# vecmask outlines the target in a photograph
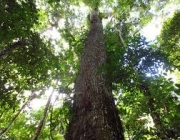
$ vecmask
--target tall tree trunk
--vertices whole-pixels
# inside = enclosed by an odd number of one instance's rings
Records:
[[[73,116],[67,131],[66,140],[124,140],[122,125],[114,102],[110,87],[107,80],[106,73],[104,69],[104,65],[106,64],[106,52],[104,40],[103,33],[102,21],[98,14],[91,16],[90,23],[90,30],[88,34],[87,39],[85,43],[85,47],[80,61],[79,72],[76,80],[75,87],[75,93],[73,107]]]

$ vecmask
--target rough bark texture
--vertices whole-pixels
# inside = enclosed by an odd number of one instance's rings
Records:
[[[123,132],[121,123],[111,92],[109,85],[107,80],[106,73],[103,67],[106,63],[106,53],[103,35],[103,31],[102,22],[98,15],[93,15],[93,19],[90,19],[90,30],[85,43],[85,46],[80,62],[79,72],[76,80],[75,87],[75,92],[73,108],[73,116],[67,131],[66,140],[124,140]]]

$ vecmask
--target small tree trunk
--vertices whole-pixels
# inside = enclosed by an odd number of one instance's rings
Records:
[[[76,80],[75,87],[75,93],[73,107],[73,116],[67,131],[66,140],[124,140],[123,131],[120,119],[112,96],[110,87],[107,80],[106,73],[103,66],[106,64],[106,53],[103,34],[102,20],[98,17],[98,13],[97,15],[93,15],[93,19],[90,20],[90,30],[85,43],[85,46],[80,62],[79,72]]]
[[[163,125],[162,121],[161,120],[160,116],[156,109],[155,105],[156,103],[154,99],[151,94],[150,90],[148,86],[145,82],[141,82],[140,89],[141,87],[141,90],[144,94],[144,96],[148,97],[148,105],[149,111],[150,113],[156,128],[158,133],[157,136],[161,139],[168,139],[168,134],[169,136],[168,132]]]
[[[48,98],[44,111],[39,123],[36,129],[36,131],[32,139],[33,140],[37,140],[43,127],[45,121],[48,111],[51,101],[52,95],[53,97],[54,90],[53,88],[53,90],[49,97]]]

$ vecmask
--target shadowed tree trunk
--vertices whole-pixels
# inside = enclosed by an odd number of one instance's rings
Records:
[[[141,90],[148,99],[147,106],[148,104],[149,111],[151,115],[156,128],[158,133],[157,134],[158,137],[163,140],[167,140],[171,138],[176,138],[176,136],[175,132],[174,132],[171,130],[166,129],[163,124],[161,120],[160,115],[157,111],[156,107],[155,107],[157,103],[156,102],[154,98],[152,97],[151,92],[148,86],[145,82],[141,81],[140,88]]]
[[[106,71],[103,69],[106,64],[106,59],[107,59],[104,40],[103,33],[102,21],[97,13],[91,17],[90,22],[90,27],[88,35],[85,43],[85,47],[80,61],[79,71],[77,77],[75,85],[75,93],[73,107],[73,116],[71,121],[68,127],[66,138],[66,140],[124,140],[123,131],[120,119],[113,98],[111,91],[111,88],[106,76]]]

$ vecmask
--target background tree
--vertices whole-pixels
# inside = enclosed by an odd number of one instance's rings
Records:
[[[42,129],[38,137],[40,139],[63,139],[66,133],[68,123],[73,117],[72,113],[75,113],[72,107],[73,99],[72,101],[73,94],[78,90],[76,85],[74,90],[75,77],[79,74],[77,68],[81,65],[79,61],[82,55],[87,36],[90,24],[87,19],[90,8],[98,4],[96,0],[89,1],[85,0],[79,1],[72,0],[66,1],[49,0],[39,1],[1,1],[0,10],[3,16],[0,20],[0,58],[0,69],[1,73],[0,84],[1,107],[0,112],[0,132],[8,126],[20,107],[28,98],[28,94],[32,92],[38,94],[35,99],[44,97],[50,87],[62,94],[56,95],[59,97],[55,102],[51,104]],[[165,1],[160,0],[142,1],[115,1],[105,0],[99,2],[99,9],[102,17],[108,19],[103,19],[103,29],[106,54],[107,59],[106,64],[100,67],[98,74],[104,73],[107,87],[109,87],[109,92],[113,93],[115,104],[122,119],[125,139],[162,139],[166,136],[166,139],[178,139],[179,135],[179,105],[179,81],[175,81],[167,78],[174,74],[174,69],[178,73],[178,17],[178,12],[176,12],[174,17],[165,22],[162,32],[159,38],[156,42],[147,42],[145,38],[140,35],[141,29],[147,25],[153,19],[159,17],[168,16],[165,9],[170,5],[177,5],[179,3],[171,0]],[[0,138],[5,139],[30,139],[34,136],[36,127],[44,111],[44,107],[38,110],[32,110],[30,102],[11,126],[9,130]],[[75,104],[82,103],[77,101]],[[78,127],[82,129],[83,125]],[[92,129],[88,127],[88,130]],[[92,133],[87,131],[86,133]]]

